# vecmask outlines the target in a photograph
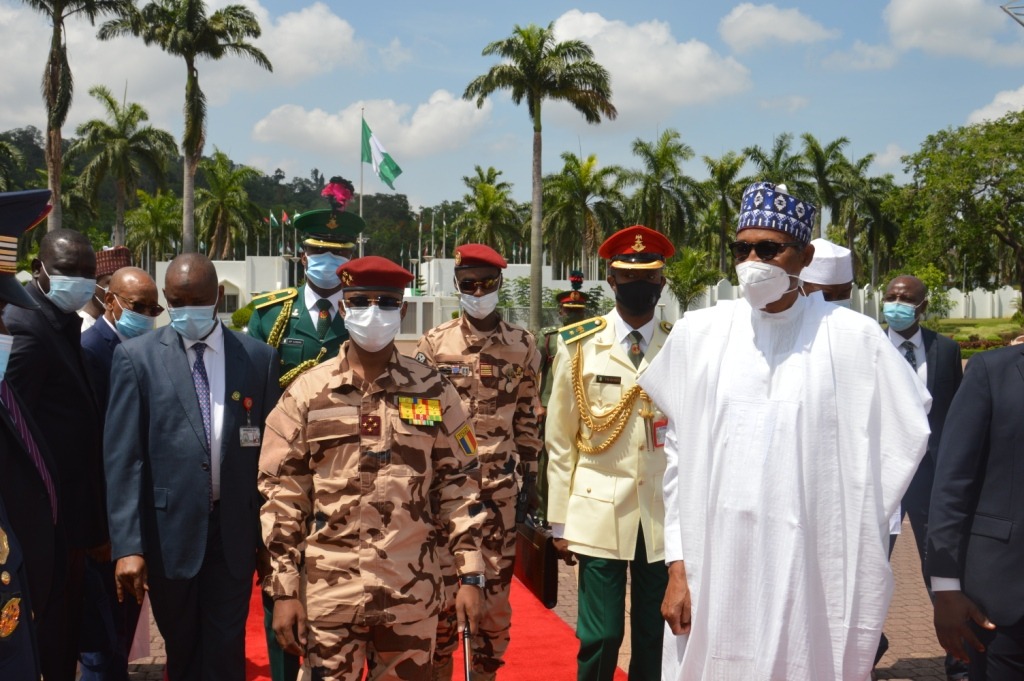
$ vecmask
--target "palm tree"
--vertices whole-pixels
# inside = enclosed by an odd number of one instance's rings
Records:
[[[15,145],[8,141],[4,140],[0,140],[0,191],[9,191],[12,189],[14,172],[23,167],[24,159],[22,152]]]
[[[211,259],[226,260],[231,256],[234,239],[246,239],[246,229],[252,225],[259,225],[262,212],[249,198],[245,184],[264,175],[259,170],[246,166],[236,166],[225,153],[215,147],[212,158],[202,160],[199,166],[210,189],[201,188],[196,191],[195,217],[200,226],[201,233],[208,241],[207,253]]]
[[[561,156],[564,166],[561,172],[547,177],[544,184],[545,201],[544,234],[553,261],[572,262],[576,255],[580,257],[581,269],[590,270],[584,274],[593,280],[597,275],[594,267],[597,249],[606,236],[623,224],[622,211],[618,208],[626,201],[621,189],[623,170],[616,166],[598,168],[596,155],[590,154],[584,162],[572,152],[564,152]]]
[[[722,272],[726,272],[728,267],[728,247],[730,234],[733,230],[740,204],[744,187],[750,182],[749,178],[743,178],[739,175],[746,161],[746,156],[730,151],[719,159],[703,156],[710,177],[704,182],[704,191],[709,205],[713,205],[718,216],[719,268]]]
[[[810,196],[814,194],[814,186],[810,179],[805,157],[800,154],[793,154],[790,150],[793,139],[792,133],[784,133],[775,137],[771,150],[765,150],[757,145],[744,148],[742,153],[758,168],[751,181],[765,181],[775,183],[784,183],[798,196]]]
[[[52,193],[52,209],[48,217],[48,230],[62,228],[61,178],[63,165],[62,156],[62,136],[61,129],[67,117],[73,98],[73,81],[64,33],[66,19],[76,14],[86,17],[93,25],[98,16],[109,14],[123,17],[133,9],[133,0],[25,0],[26,5],[47,17],[52,27],[49,50],[42,80],[42,92],[47,114],[47,132],[44,152],[48,177],[48,186]]]
[[[75,130],[79,138],[68,150],[68,160],[80,155],[93,155],[80,174],[85,188],[95,203],[101,185],[108,176],[113,180],[115,188],[115,223],[113,233],[113,245],[123,245],[125,241],[125,214],[129,198],[133,196],[140,176],[146,171],[162,183],[167,160],[177,155],[176,142],[171,134],[148,125],[140,125],[149,119],[148,112],[138,103],[118,103],[106,87],[99,85],[88,91],[106,108],[107,120],[93,119],[82,124]]]
[[[155,276],[153,264],[158,259],[170,259],[177,251],[181,219],[181,201],[175,195],[158,191],[155,195],[150,195],[144,191],[138,189],[136,193],[138,207],[126,214],[126,244],[133,252],[133,261],[137,263],[146,263],[150,274]]]
[[[633,154],[641,159],[643,169],[626,175],[630,182],[641,185],[633,198],[639,220],[646,226],[663,233],[678,243],[687,243],[686,227],[692,223],[701,199],[698,184],[682,172],[681,164],[694,156],[693,149],[681,140],[679,132],[673,129],[666,129],[654,144],[637,138],[632,145]]]
[[[842,152],[849,141],[846,137],[840,137],[824,146],[810,133],[804,133],[802,137],[804,144],[803,156],[809,172],[816,184],[815,195],[819,209],[814,227],[815,237],[820,236],[822,232],[822,210],[827,207],[830,212],[830,219],[834,224],[839,218],[840,200],[838,183],[847,161]]]
[[[588,123],[599,123],[602,116],[613,120],[618,112],[611,102],[610,76],[607,71],[593,59],[593,50],[581,40],[555,41],[552,21],[545,29],[532,23],[525,27],[516,25],[510,37],[488,44],[482,51],[483,56],[496,55],[504,59],[503,63],[491,67],[489,71],[470,82],[463,95],[464,100],[475,99],[478,107],[482,107],[486,97],[498,90],[509,90],[513,102],[518,105],[525,99],[533,128],[532,205],[530,228],[531,257],[530,328],[536,331],[541,328],[543,239],[542,232],[542,102],[546,99],[565,101],[582,114]]]
[[[463,180],[470,192],[464,196],[463,200],[468,210],[453,221],[451,226],[457,231],[459,243],[481,243],[491,246],[500,252],[509,253],[512,246],[518,239],[520,228],[516,203],[511,197],[511,184],[497,180],[502,172],[489,167],[486,173],[477,165],[475,177],[464,177]]]
[[[683,250],[666,265],[665,272],[669,287],[684,312],[702,297],[710,286],[714,286],[723,276],[722,272],[710,264],[711,256],[708,252],[692,248]]]
[[[865,204],[871,191],[870,179],[867,175],[868,168],[874,160],[874,154],[869,154],[856,161],[848,160],[843,164],[837,185],[837,196],[840,202],[840,214],[833,217],[833,223],[840,222],[845,223],[846,246],[851,252],[851,258],[853,271],[856,279],[858,266],[855,242],[858,230],[858,220],[864,216],[865,210]]]
[[[127,16],[108,22],[102,26],[98,36],[102,39],[131,35],[141,37],[147,45],[156,44],[167,53],[183,58],[186,68],[186,77],[182,149],[184,157],[182,247],[184,252],[194,252],[196,248],[194,217],[194,180],[205,142],[207,105],[205,95],[200,88],[197,60],[203,58],[218,60],[229,54],[247,58],[271,72],[272,65],[264,53],[245,39],[260,37],[261,29],[254,13],[243,5],[229,5],[209,15],[203,0],[155,0]]]
[[[871,262],[870,285],[874,290],[878,285],[879,262],[883,248],[887,254],[891,254],[897,242],[899,232],[897,223],[888,204],[890,197],[898,191],[891,173],[880,177],[873,177],[868,180],[868,187],[863,204],[864,216],[864,232],[866,233]]]

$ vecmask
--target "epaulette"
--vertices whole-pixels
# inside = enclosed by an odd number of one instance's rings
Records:
[[[594,317],[589,319],[562,327],[558,330],[565,344],[571,343],[604,329],[607,325],[606,320],[602,317]]]
[[[281,303],[294,298],[298,295],[298,288],[287,288],[262,294],[253,298],[252,302],[255,310],[271,305]]]
[[[660,327],[663,332],[668,334],[672,331],[673,325],[666,321],[660,321]]]

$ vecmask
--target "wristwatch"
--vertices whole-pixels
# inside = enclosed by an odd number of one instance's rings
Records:
[[[487,580],[483,574],[472,574],[470,575],[464,575],[460,577],[460,584],[476,586],[483,589]]]

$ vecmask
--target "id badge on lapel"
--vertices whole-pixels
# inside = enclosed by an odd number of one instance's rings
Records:
[[[244,448],[247,447],[261,447],[261,436],[259,428],[251,425],[251,410],[254,402],[250,396],[243,399],[243,405],[246,411],[246,425],[239,428],[240,438],[240,446]]]

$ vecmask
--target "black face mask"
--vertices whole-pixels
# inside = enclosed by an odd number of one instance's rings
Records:
[[[618,283],[615,290],[615,296],[616,302],[621,304],[631,313],[639,315],[649,312],[655,308],[660,297],[662,284],[643,281],[636,281],[628,283]]]

